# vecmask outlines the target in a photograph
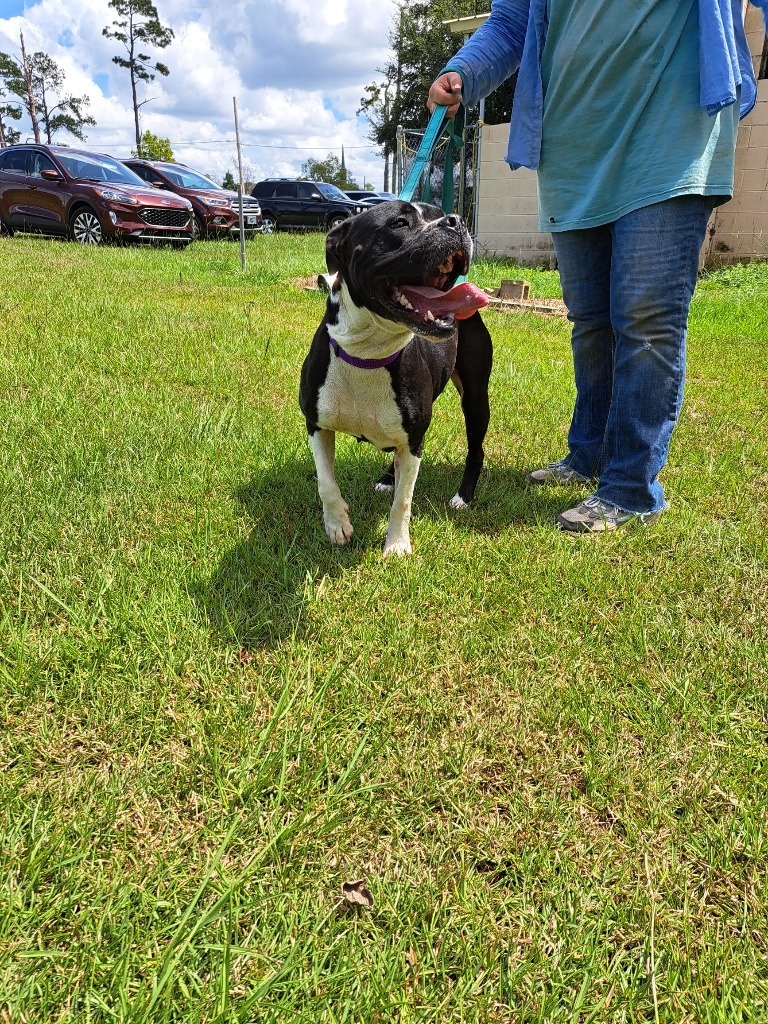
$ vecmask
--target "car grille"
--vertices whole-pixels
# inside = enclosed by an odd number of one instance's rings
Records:
[[[243,202],[243,210],[244,214],[256,214],[260,212],[260,205],[258,201],[253,199],[250,199],[246,197]],[[235,210],[239,210],[239,200],[234,198],[232,205]]]
[[[176,209],[154,208],[143,208],[139,212],[141,218],[146,223],[156,226],[183,227],[189,221],[190,215],[189,211]]]

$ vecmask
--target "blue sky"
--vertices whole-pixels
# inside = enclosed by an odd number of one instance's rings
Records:
[[[377,78],[377,69],[386,61],[395,0],[233,0],[223,9],[218,0],[156,0],[161,21],[175,31],[173,44],[155,56],[169,66],[171,74],[142,87],[142,127],[170,139],[177,158],[217,177],[233,166],[235,155],[232,97],[237,96],[244,157],[249,178],[298,173],[303,161],[345,151],[347,165],[358,178],[383,186],[383,163],[367,138],[368,125],[356,113],[366,85]],[[77,96],[87,95],[98,126],[88,131],[87,144],[118,156],[127,156],[135,145],[128,73],[111,62],[119,44],[102,36],[102,29],[115,18],[106,0],[0,0],[0,50],[18,54],[20,30],[29,51],[43,50],[61,65],[66,75],[66,91]]]

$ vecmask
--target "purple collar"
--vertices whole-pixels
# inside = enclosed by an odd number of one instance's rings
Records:
[[[364,359],[353,356],[348,353],[329,335],[329,339],[331,347],[337,356],[344,361],[355,367],[363,369],[375,369],[384,367],[395,361],[400,355],[403,350],[399,350],[392,355],[388,357],[380,359]]]

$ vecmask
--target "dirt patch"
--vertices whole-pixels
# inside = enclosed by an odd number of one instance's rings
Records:
[[[498,310],[508,312],[518,312],[523,311],[540,313],[546,315],[566,317],[568,310],[563,300],[558,298],[506,299],[499,298],[494,289],[484,289],[489,296],[489,302],[488,309]]]

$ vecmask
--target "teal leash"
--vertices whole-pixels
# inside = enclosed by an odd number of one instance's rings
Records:
[[[401,200],[411,202],[421,181],[423,175],[431,159],[434,148],[440,136],[446,111],[446,107],[437,106],[433,112],[411,168],[399,196]]]
[[[441,136],[447,107],[437,105],[433,112],[411,168],[399,196],[401,200],[411,202],[430,163],[434,149]],[[453,213],[453,186],[452,153],[463,145],[461,134],[455,133],[450,126],[448,130],[449,136],[448,151],[446,155],[446,168],[450,168],[449,174],[444,172],[442,209],[445,214]],[[465,274],[457,279],[457,283],[468,280]]]

